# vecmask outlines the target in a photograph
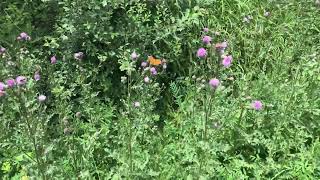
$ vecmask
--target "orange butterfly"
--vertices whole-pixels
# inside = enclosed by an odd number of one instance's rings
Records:
[[[157,59],[153,56],[148,56],[148,62],[152,65],[157,66],[161,64],[161,60],[159,59]]]

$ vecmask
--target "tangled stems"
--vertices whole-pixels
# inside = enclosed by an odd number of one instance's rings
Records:
[[[216,90],[217,89],[213,89],[213,90],[212,94],[210,90],[208,91],[210,92],[206,91],[206,96],[204,101],[205,103],[205,113],[204,128],[203,139],[206,140],[207,136],[207,126],[209,118],[211,115],[213,101]],[[214,63],[213,65],[209,64],[211,62],[208,60],[208,72],[214,74],[215,77],[218,77],[219,73],[220,66],[219,65],[220,58],[219,55],[217,59],[218,63]],[[214,51],[215,50],[211,49],[211,58],[214,54]],[[215,66],[212,68],[210,67]],[[210,58],[206,58],[208,59]],[[213,69],[213,73],[212,71]]]
[[[133,134],[132,130],[132,126],[133,124],[132,119],[130,115],[131,111],[131,103],[130,105],[131,99],[131,71],[129,68],[128,72],[128,76],[127,89],[127,109],[127,114],[129,122],[129,135],[128,142],[129,158],[130,174],[131,174],[133,170],[132,155],[132,134]]]
[[[17,96],[20,104],[22,117],[24,117],[27,127],[27,133],[31,141],[32,141],[33,147],[34,152],[36,157],[36,161],[38,169],[38,173],[41,174],[43,180],[47,179],[46,178],[45,173],[43,167],[44,169],[44,162],[42,162],[39,152],[39,150],[37,147],[37,141],[36,136],[37,135],[33,134],[33,131],[30,119],[30,114],[33,114],[29,112],[25,106],[26,103],[25,102],[21,95],[19,95]]]
[[[203,139],[206,140],[207,138],[207,127],[208,121],[212,111],[212,106],[215,93],[215,91],[214,89],[212,95],[210,91],[209,94],[207,91],[206,96],[206,100],[208,101],[205,101],[205,115],[204,126],[204,130]]]

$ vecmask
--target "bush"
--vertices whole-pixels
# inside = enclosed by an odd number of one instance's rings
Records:
[[[318,25],[320,21],[318,14],[319,9],[312,1],[298,2],[293,0],[274,2],[219,0],[180,1],[97,1],[93,0],[75,1],[66,0],[58,1],[25,1],[6,0],[1,5],[0,59],[1,63],[0,80],[1,147],[0,154],[0,176],[4,179],[211,179],[316,179],[320,177],[319,160],[319,143],[320,95],[318,90],[320,83],[319,46]]]

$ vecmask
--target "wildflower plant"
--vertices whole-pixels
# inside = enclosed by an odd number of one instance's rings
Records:
[[[23,146],[18,150],[30,152],[29,156],[35,161],[28,166],[35,167],[37,173],[39,177],[46,178],[46,154],[43,153],[46,143],[44,140],[45,134],[47,133],[46,128],[48,121],[44,117],[46,106],[45,104],[41,104],[38,102],[44,102],[46,98],[42,95],[37,98],[36,83],[28,74],[22,75],[21,73],[26,72],[19,69],[25,68],[26,69],[32,67],[33,58],[33,54],[30,54],[26,48],[22,49],[15,49],[18,51],[10,51],[7,57],[3,58],[2,61],[7,62],[10,60],[14,59],[16,67],[8,67],[7,73],[1,75],[6,78],[6,84],[2,83],[0,85],[0,90],[6,94],[6,97],[1,97],[2,103],[8,105],[8,110],[12,112],[4,114],[4,117],[16,121],[7,121],[3,122],[4,127],[11,126],[9,132],[16,134],[16,137],[12,136],[11,138],[20,141],[19,133],[23,133],[24,141]],[[24,33],[20,33],[21,40],[30,40],[30,37]],[[25,61],[32,62],[23,68]],[[8,143],[10,148],[16,147],[16,145]],[[12,104],[16,104],[16,108],[10,108]],[[12,77],[16,76],[16,78]]]
[[[0,179],[319,179],[319,118],[320,100],[319,87],[319,39],[317,26],[320,22],[317,5],[310,1],[297,2],[293,1],[267,3],[255,0],[246,2],[226,0],[216,0],[213,6],[211,1],[80,1],[39,1],[14,0],[1,2],[0,21],[0,124]]]
[[[122,82],[126,91],[127,98],[122,100],[124,107],[122,114],[124,119],[121,124],[126,128],[123,134],[127,136],[126,139],[128,140],[126,148],[128,152],[125,162],[127,162],[125,166],[130,170],[128,175],[131,176],[134,171],[136,166],[139,162],[135,162],[133,158],[141,149],[133,145],[143,143],[149,138],[145,136],[145,131],[155,131],[157,126],[156,124],[159,118],[151,113],[155,107],[155,102],[159,99],[159,94],[162,88],[160,84],[157,81],[158,77],[165,73],[165,68],[163,68],[163,64],[159,66],[154,66],[146,60],[148,58],[137,54],[135,51],[130,55],[129,51],[122,56],[119,62],[121,70],[126,73],[125,78],[123,78]],[[152,119],[148,118],[152,117]]]

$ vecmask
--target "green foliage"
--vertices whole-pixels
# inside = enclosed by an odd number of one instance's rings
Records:
[[[6,0],[0,3],[0,48],[5,46],[6,52],[0,52],[0,81],[5,83],[7,79],[21,75],[27,77],[27,83],[0,91],[0,179],[320,179],[320,146],[319,142],[320,98],[320,64],[319,9],[312,0],[302,1],[215,0],[181,1],[105,0],[101,1],[91,0]],[[224,68],[221,64],[221,57],[215,51],[214,45],[225,40],[229,43],[225,53],[233,56],[232,67]],[[146,62],[150,54],[163,60],[161,65],[155,67],[158,75],[152,75],[151,67],[141,67],[141,63]],[[253,100],[261,100],[264,107],[259,111],[252,109],[251,104]],[[199,47],[207,48],[207,57],[202,59],[196,56]],[[211,78],[219,78],[220,86],[214,89],[207,84]],[[22,31],[32,36],[30,41],[16,40]],[[203,45],[201,39],[206,34],[213,38],[211,45]],[[74,58],[76,52],[84,52],[84,58]],[[57,63],[52,65],[49,59],[56,55]],[[42,103],[36,98],[45,94],[46,100]],[[33,78],[37,72],[42,77],[38,82]],[[139,55],[136,59],[129,58],[134,51]],[[201,31],[205,27],[210,28],[208,33]],[[265,11],[271,12],[269,16],[264,15]]]

